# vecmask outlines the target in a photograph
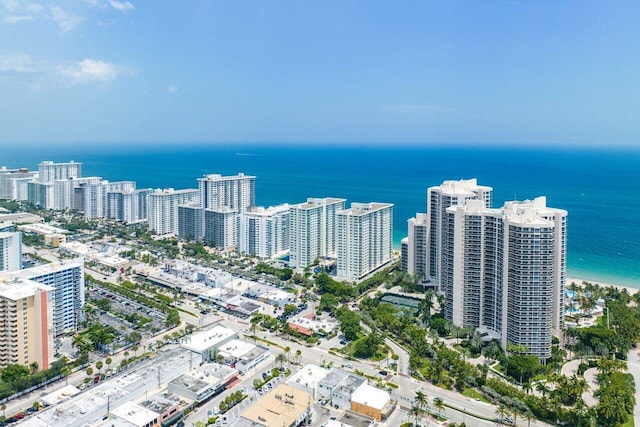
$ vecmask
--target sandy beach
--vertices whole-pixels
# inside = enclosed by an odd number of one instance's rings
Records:
[[[632,295],[640,291],[640,289],[627,286],[605,283],[599,281],[595,281],[586,279],[580,279],[569,277],[567,277],[565,285],[565,289],[568,289],[568,286],[573,282],[581,286],[583,282],[587,282],[597,284],[601,287],[612,287],[620,289],[620,290],[625,289],[628,291],[629,295]]]

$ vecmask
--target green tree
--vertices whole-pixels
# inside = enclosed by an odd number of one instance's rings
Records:
[[[30,372],[28,368],[22,365],[16,364],[9,364],[1,371],[0,377],[3,381],[9,384],[13,384],[20,379],[23,379],[29,376]]]
[[[97,370],[98,368],[98,373],[101,374],[101,370],[103,366],[103,362],[99,360],[100,361],[97,361],[95,365],[96,367]]]
[[[438,411],[438,418],[440,418],[441,412],[444,410],[445,406],[444,402],[442,398],[434,398],[433,402],[434,406]]]

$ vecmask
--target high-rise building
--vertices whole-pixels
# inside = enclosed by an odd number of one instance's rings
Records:
[[[220,249],[227,249],[237,246],[238,234],[238,211],[229,207],[223,207],[214,209],[204,209],[205,221],[205,227],[204,242],[208,245]]]
[[[383,266],[392,260],[393,225],[393,204],[371,202],[373,203],[352,203],[351,208],[337,212],[337,277],[349,280],[357,280]]]
[[[10,364],[18,364],[26,366],[36,363],[39,369],[48,369],[54,357],[53,316],[53,288],[30,280],[22,279],[11,280],[7,277],[0,277],[0,369]]]
[[[440,283],[440,271],[442,267],[442,251],[441,247],[443,224],[445,217],[446,209],[451,206],[462,204],[466,201],[476,199],[483,201],[486,207],[491,207],[493,190],[491,187],[479,186],[476,179],[468,179],[470,180],[448,181],[444,181],[442,185],[438,186],[430,187],[427,192],[427,209],[429,225],[427,248],[427,273],[430,281],[437,287]]]
[[[19,198],[21,195],[19,183],[23,182],[34,181],[37,177],[37,172],[30,172],[27,168],[11,169],[7,169],[4,165],[0,170],[0,199],[26,200],[26,196],[24,199]]]
[[[134,223],[143,220],[147,218],[146,205],[147,207],[147,198],[151,191],[150,189],[126,189],[122,190],[116,190],[107,192],[106,218],[126,223]]]
[[[12,273],[12,277],[25,280],[30,280],[50,286],[54,288],[53,293],[54,308],[53,313],[53,330],[54,336],[77,331],[79,322],[83,319],[82,309],[84,305],[84,264],[82,260],[76,260],[65,264],[55,263],[37,266]]]
[[[200,204],[203,209],[216,209],[226,207],[237,210],[239,213],[243,213],[251,207],[255,205],[255,176],[245,176],[242,172],[235,176],[223,176],[219,174],[210,174],[198,179],[200,195]]]
[[[82,177],[82,163],[71,161],[67,163],[55,163],[52,161],[43,161],[38,166],[38,178],[39,182],[46,183],[58,180],[64,180],[70,178],[78,178]]]
[[[192,240],[201,242],[204,241],[204,210],[199,206],[183,206],[178,206],[178,238],[184,241],[188,241]]]
[[[43,209],[54,209],[54,186],[53,182],[43,182],[27,181],[27,188],[28,194],[27,201],[30,203]]]
[[[169,234],[178,234],[178,206],[183,205],[192,205],[199,202],[200,191],[193,189],[176,190],[169,188],[162,190],[156,190],[150,193],[148,198],[147,213],[148,223],[151,230],[160,235]]]
[[[239,248],[240,252],[255,255],[260,258],[264,258],[269,259],[283,255],[289,250],[289,223],[290,209],[288,204],[284,204],[266,209],[262,207],[257,207],[240,214],[239,225]]]
[[[54,180],[53,183],[53,208],[59,210],[74,209],[76,205],[75,202],[75,188],[76,188],[83,184],[90,184],[94,185],[99,184],[103,179],[99,177],[88,177],[82,178],[70,177],[66,179]]]
[[[22,232],[0,232],[0,271],[16,271],[22,269]]]
[[[428,224],[428,216],[424,213],[417,213],[415,217],[408,220],[408,236],[402,240],[403,249],[402,256],[402,270],[406,273],[418,276],[423,280],[427,278],[427,263],[428,259],[427,254]]]
[[[469,200],[463,204],[448,207],[443,221],[441,287],[445,294],[444,316],[456,325],[476,328],[500,340],[506,350],[507,343],[524,345],[530,353],[544,360],[551,357],[552,332],[560,333],[563,326],[564,301],[563,296],[566,277],[566,211],[547,207],[545,197],[539,197],[532,201],[508,202],[500,209],[486,208],[483,200]]]
[[[290,206],[290,266],[295,267],[306,267],[312,264],[317,259],[336,256],[336,213],[345,209],[345,199],[333,198],[308,198],[306,202]]]

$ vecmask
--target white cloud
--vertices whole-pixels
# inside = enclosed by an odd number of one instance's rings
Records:
[[[0,2],[8,12],[12,13],[15,12],[20,9],[22,5],[21,6],[20,1],[16,0],[1,0]]]
[[[56,5],[52,5],[50,8],[51,13],[51,17],[56,23],[63,32],[67,32],[73,30],[82,20],[82,18],[66,12]]]
[[[127,12],[135,9],[134,5],[128,1],[123,1],[125,2],[114,0],[109,0],[109,4],[116,10],[123,12]]]
[[[11,15],[4,18],[3,21],[8,23],[15,24],[24,21],[29,21],[33,20],[33,16],[29,15]]]
[[[167,92],[170,93],[174,93],[178,91],[178,86],[172,84],[167,87]]]
[[[67,67],[62,66],[58,67],[59,72],[65,76],[76,82],[83,83],[89,83],[93,82],[102,83],[106,83],[115,79],[119,74],[119,67],[115,64],[93,59],[85,59],[75,64]]]
[[[38,13],[43,12],[45,8],[43,5],[37,3],[33,3],[25,6],[25,11],[29,12],[30,13]]]
[[[24,54],[13,54],[11,55],[0,55],[0,73],[5,72],[30,73],[35,72],[31,59],[28,55]]]

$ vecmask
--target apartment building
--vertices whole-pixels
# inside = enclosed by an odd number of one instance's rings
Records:
[[[393,225],[393,204],[372,202],[370,203],[352,203],[350,209],[343,210],[336,212],[337,223],[337,278],[356,281],[392,260]]]
[[[308,198],[306,202],[290,206],[290,262],[291,267],[305,267],[313,263],[317,259],[336,256],[337,221],[336,216],[337,212],[344,210],[346,200],[338,198]]]

